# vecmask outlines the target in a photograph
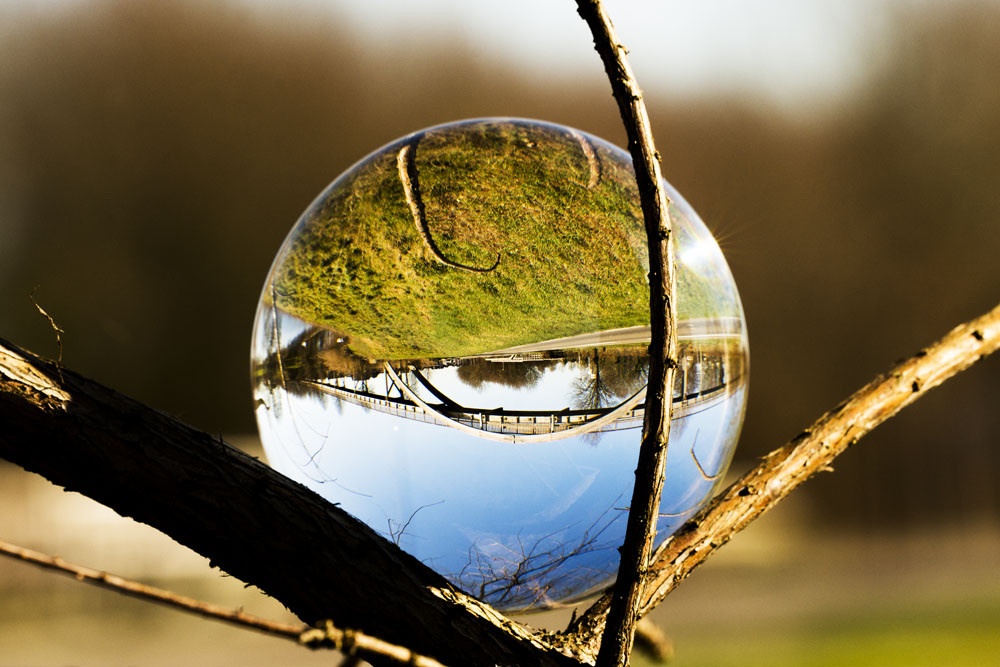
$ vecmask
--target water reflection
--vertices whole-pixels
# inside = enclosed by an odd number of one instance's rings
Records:
[[[572,602],[607,584],[616,568],[643,420],[649,338],[644,240],[628,157],[611,145],[573,130],[523,120],[468,121],[415,134],[372,154],[331,185],[302,217],[281,248],[263,291],[253,332],[252,365],[257,418],[270,464],[310,486],[451,579],[458,586],[507,611]],[[717,487],[732,455],[745,404],[748,352],[739,298],[717,244],[681,197],[673,192],[671,205],[677,225],[680,366],[675,376],[667,473],[658,528],[661,539],[678,528]]]
[[[341,333],[317,329],[286,313],[273,310],[261,320],[264,340],[277,333],[275,344],[258,369],[284,369],[284,374],[261,372],[256,389],[259,422],[266,439],[282,443],[267,450],[272,466],[305,482],[452,579],[458,586],[504,608],[529,608],[576,600],[606,583],[614,573],[643,415],[648,362],[644,344],[491,354],[460,358],[373,361],[352,355]],[[715,488],[732,457],[732,434],[738,430],[744,405],[745,353],[741,330],[699,332],[691,321],[680,327],[681,366],[675,377],[668,469],[658,530],[663,537],[677,529]],[[300,331],[285,344],[281,330]]]

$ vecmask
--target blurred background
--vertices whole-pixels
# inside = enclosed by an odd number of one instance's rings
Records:
[[[522,115],[567,124],[624,145],[624,132],[588,31],[569,0],[494,3],[345,1],[254,1],[0,0],[0,336],[43,355],[57,355],[55,335],[31,302],[31,294],[62,328],[65,365],[256,452],[248,376],[249,331],[262,282],[277,248],[301,211],[334,177],[370,151],[417,128],[467,117]],[[717,234],[741,290],[751,337],[752,379],[747,419],[733,472],[741,472],[881,371],[998,302],[1000,275],[1000,1],[617,1],[607,3],[644,89],[665,174]],[[992,358],[952,381],[872,434],[720,553],[655,614],[676,643],[677,665],[996,665],[1000,636],[1000,359]],[[10,562],[0,562],[0,665],[330,664],[330,657],[133,602]],[[211,599],[278,615],[282,610],[162,536],[7,464],[0,464],[0,538]],[[559,625],[564,617],[535,617],[530,622]]]

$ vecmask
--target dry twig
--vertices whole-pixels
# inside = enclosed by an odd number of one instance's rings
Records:
[[[397,662],[416,667],[444,667],[443,664],[432,658],[417,654],[407,648],[384,641],[366,634],[349,630],[342,630],[334,626],[330,620],[317,627],[304,632],[300,638],[301,643],[311,647],[331,647],[344,652],[351,656],[357,653],[363,655],[375,655],[391,659]]]
[[[238,609],[231,609],[201,601],[105,572],[69,563],[59,558],[0,541],[0,555],[73,576],[77,580],[133,597],[242,627],[298,641],[301,634],[310,628],[304,625],[283,623],[261,618]]]
[[[662,629],[647,618],[642,618],[636,623],[635,644],[635,649],[645,654],[657,664],[667,664],[673,660],[675,654],[673,641]]]
[[[56,365],[61,377],[61,372],[63,353],[63,346],[61,337],[65,332],[55,321],[53,317],[39,304],[35,297],[38,287],[37,285],[30,293],[29,298],[34,306],[42,316],[46,318],[56,338],[58,350]]]
[[[77,580],[133,597],[204,617],[291,640],[314,649],[322,648],[339,650],[348,654],[348,660],[354,660],[360,655],[375,655],[418,667],[444,667],[440,662],[417,654],[408,649],[357,631],[337,629],[330,620],[313,629],[301,624],[290,624],[265,619],[245,612],[240,609],[230,609],[150,586],[109,573],[69,563],[59,558],[0,541],[0,555],[73,576]]]
[[[620,43],[609,18],[599,0],[577,0],[578,12],[590,28],[610,82],[628,137],[643,212],[649,250],[650,314],[651,331],[649,380],[643,433],[625,537],[621,550],[621,559],[597,663],[598,667],[624,667],[628,665],[634,636],[641,591],[652,549],[664,476],[670,421],[670,400],[677,355],[675,289],[672,236],[668,205],[648,117],[639,87],[628,62],[625,47]]]
[[[940,340],[871,381],[788,443],[766,456],[758,466],[746,473],[695,516],[656,551],[642,597],[639,616],[648,613],[700,564],[739,531],[772,507],[813,474],[828,469],[832,460],[877,426],[947,379],[1000,348],[1000,305],[987,313],[955,328]],[[582,646],[595,647],[601,636],[611,597],[605,593],[574,625],[569,635]]]

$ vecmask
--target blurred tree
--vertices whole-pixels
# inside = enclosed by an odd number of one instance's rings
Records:
[[[210,430],[244,431],[252,428],[245,386],[247,331],[267,263],[300,209],[336,174],[377,145],[419,127],[464,116],[501,114],[542,116],[621,140],[612,106],[588,103],[606,89],[524,78],[519,71],[470,57],[472,46],[450,40],[438,50],[398,43],[371,48],[332,23],[255,15],[234,5],[106,0],[36,16],[6,5],[0,57],[0,275],[7,287],[0,295],[5,335],[35,349],[50,347],[51,334],[25,298],[39,284],[38,297],[65,330],[67,364]],[[913,351],[951,324],[992,306],[998,292],[1000,144],[998,10],[995,4],[958,4],[901,12],[894,35],[876,55],[879,67],[856,94],[824,112],[796,119],[731,98],[651,105],[668,174],[718,233],[741,287],[754,341],[754,386],[741,454],[759,455],[896,358]],[[888,426],[812,486],[817,506],[836,498],[841,515],[817,507],[825,518],[871,525],[948,520],[957,514],[997,517],[1000,415],[995,409],[1000,362],[994,358]]]
[[[515,388],[529,388],[535,385],[551,362],[533,362],[511,363],[494,362],[484,359],[472,359],[464,363],[458,368],[457,375],[464,383],[477,389],[481,388],[485,382]]]
[[[613,105],[587,102],[607,95],[604,81],[571,85],[555,77],[529,79],[500,62],[485,61],[462,39],[439,40],[435,49],[418,36],[371,48],[334,20],[250,10],[235,3],[93,1],[38,14],[5,5],[7,31],[0,45],[0,278],[5,334],[33,349],[51,349],[51,333],[26,298],[32,289],[65,330],[66,360],[82,371],[212,431],[245,432],[253,429],[246,384],[248,329],[267,265],[296,216],[326,183],[370,149],[420,127],[462,117],[500,114],[545,117],[621,141]],[[872,50],[876,68],[850,99],[801,117],[779,114],[739,97],[666,103],[648,96],[667,173],[719,235],[743,295],[753,341],[754,384],[740,456],[756,456],[877,371],[956,322],[988,307],[1000,284],[992,265],[1000,251],[1000,226],[995,223],[1000,177],[997,93],[999,11],[995,4],[958,3],[926,11],[901,10],[890,39]],[[997,516],[1000,452],[988,445],[1000,436],[1000,416],[993,409],[998,362],[989,362],[916,415],[906,417],[840,468],[845,481],[862,489],[832,520],[889,524],[972,511]],[[967,445],[940,461],[937,483],[928,488],[920,461],[940,458],[940,442],[958,437],[955,428],[968,432]],[[839,495],[839,482],[823,480],[812,491],[822,500]],[[899,463],[892,441],[905,442],[913,465]]]
[[[49,340],[25,297],[38,284],[39,297],[67,329],[67,359],[89,373],[209,428],[245,432],[253,427],[246,393],[231,388],[245,386],[249,324],[267,267],[284,235],[310,199],[341,171],[375,147],[419,127],[459,116],[505,114],[541,115],[542,85],[527,86],[500,64],[481,69],[458,42],[411,57],[413,46],[404,40],[372,52],[335,22],[265,13],[264,18],[230,3],[140,3],[106,0],[37,16],[4,6],[8,23],[24,26],[0,42],[0,173],[11,175],[0,184],[0,199],[10,211],[0,226],[6,240],[0,274],[9,287],[0,297],[8,335],[37,348]],[[587,96],[583,89],[559,105],[565,107]]]

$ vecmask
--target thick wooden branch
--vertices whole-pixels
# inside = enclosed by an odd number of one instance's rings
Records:
[[[443,578],[313,492],[214,437],[194,429],[99,384],[0,340],[0,456],[71,490],[78,491],[124,515],[153,526],[211,560],[213,565],[277,598],[309,625],[329,619],[338,626],[354,628],[452,665],[529,665],[566,666],[580,663],[551,649],[546,642],[488,607],[453,589]]]
[[[649,379],[643,432],[628,520],[616,582],[613,588],[604,636],[597,659],[597,667],[627,667],[631,653],[642,586],[652,551],[664,477],[670,421],[670,399],[677,356],[675,286],[672,235],[668,204],[647,113],[638,84],[628,62],[626,49],[619,41],[609,17],[599,0],[577,0],[578,12],[592,30],[596,49],[602,60],[626,130],[637,182],[649,250],[650,322],[651,330]]]
[[[954,329],[940,340],[871,381],[788,443],[766,456],[759,465],[742,476],[689,521],[657,550],[646,583],[639,612],[640,616],[650,611],[700,564],[739,531],[772,507],[812,475],[828,469],[832,460],[877,426],[947,379],[1000,348],[1000,305],[989,312]],[[581,617],[568,634],[568,638],[594,649],[600,639],[611,596],[606,594]]]

